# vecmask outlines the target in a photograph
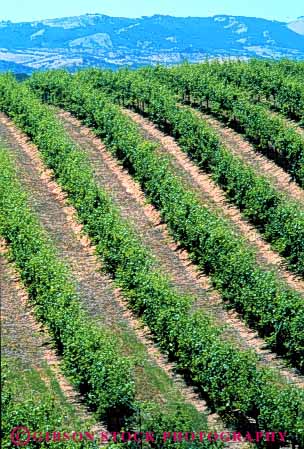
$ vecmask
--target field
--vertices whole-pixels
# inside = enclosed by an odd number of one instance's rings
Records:
[[[72,74],[65,71],[39,72],[19,83],[11,74],[0,75],[0,228],[2,324],[2,446],[9,449],[21,444],[27,447],[144,448],[304,448],[304,66],[302,62],[252,60],[248,62],[185,64],[168,68],[161,66],[115,72],[91,69]]]

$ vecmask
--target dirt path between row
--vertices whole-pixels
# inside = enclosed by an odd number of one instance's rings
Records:
[[[40,221],[55,243],[58,254],[69,267],[76,282],[76,286],[84,307],[95,322],[105,326],[109,326],[119,335],[125,327],[135,334],[135,338],[147,349],[147,362],[162,369],[173,382],[173,386],[188,403],[193,405],[199,413],[208,414],[207,418],[210,428],[224,429],[225,427],[218,415],[210,411],[205,401],[197,394],[193,388],[185,384],[182,378],[176,374],[174,365],[168,362],[167,358],[160,353],[153,341],[149,332],[130,312],[127,307],[127,303],[109,277],[101,272],[102,267],[96,256],[94,247],[90,244],[89,240],[82,232],[82,227],[76,220],[76,213],[73,207],[67,205],[66,197],[57,183],[53,181],[52,172],[43,165],[37,148],[29,142],[26,136],[16,128],[6,116],[0,113],[0,133],[6,140],[6,144],[13,153],[18,167],[20,181],[29,193],[31,205],[38,216]],[[145,399],[151,399],[149,390],[141,392]]]
[[[83,404],[83,399],[62,373],[60,366],[61,360],[52,346],[52,341],[45,328],[35,320],[34,313],[29,301],[27,293],[23,286],[19,275],[12,265],[14,264],[8,262],[6,255],[8,250],[4,241],[0,238],[0,261],[1,265],[0,280],[1,314],[1,339],[4,344],[2,345],[1,354],[7,357],[12,357],[16,360],[20,361],[25,370],[31,368],[37,370],[48,387],[49,378],[44,378],[43,367],[46,363],[53,373],[68,404],[72,405],[76,415],[83,424],[95,422],[91,429],[87,428],[84,430],[95,432],[107,432],[103,423],[97,423],[92,413]]]
[[[237,207],[228,202],[222,189],[218,187],[211,177],[199,169],[180,148],[174,139],[158,130],[156,126],[140,115],[128,110],[123,111],[139,125],[145,137],[159,142],[161,146],[159,150],[165,154],[170,155],[171,159],[172,167],[183,180],[187,188],[196,192],[198,197],[205,206],[210,207],[222,216],[230,221],[235,231],[244,239],[246,244],[252,247],[256,253],[257,262],[262,265],[267,269],[275,270],[278,274],[280,279],[284,279],[287,284],[292,288],[296,290],[304,296],[304,281],[289,271],[286,262],[279,254],[272,250],[271,245],[264,240],[261,235],[242,215]]]
[[[297,183],[292,180],[290,175],[275,163],[262,154],[257,152],[251,144],[240,134],[236,132],[212,116],[192,109],[196,114],[200,118],[212,127],[222,142],[232,153],[240,158],[256,171],[256,173],[262,175],[270,180],[270,181],[278,191],[283,193],[292,200],[299,203],[302,208],[304,207],[304,191]]]
[[[108,192],[119,208],[122,215],[130,220],[135,228],[138,236],[152,252],[163,271],[169,275],[173,285],[182,293],[190,294],[196,298],[196,306],[206,311],[220,325],[226,324],[227,326],[224,336],[232,340],[238,347],[255,350],[259,355],[263,364],[280,370],[281,374],[297,385],[304,386],[304,378],[298,374],[297,370],[287,368],[280,357],[265,348],[265,341],[258,337],[257,333],[249,329],[234,311],[227,312],[224,308],[219,294],[213,290],[210,279],[201,272],[191,261],[187,252],[178,248],[169,235],[166,225],[161,224],[160,215],[153,206],[147,203],[145,196],[138,185],[110,154],[100,140],[94,136],[91,130],[81,125],[79,121],[66,112],[60,112],[59,115],[67,131],[71,137],[81,148],[85,150],[94,168],[95,177],[100,186]]]

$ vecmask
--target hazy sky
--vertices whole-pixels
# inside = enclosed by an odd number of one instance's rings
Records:
[[[220,14],[252,16],[284,21],[291,20],[304,15],[304,4],[303,0],[234,0],[227,1],[223,0],[3,0],[0,10],[0,20],[23,21],[29,21],[50,18],[78,15],[88,13],[100,13],[108,15],[127,17],[139,17],[143,15],[164,14],[179,16],[208,16]]]

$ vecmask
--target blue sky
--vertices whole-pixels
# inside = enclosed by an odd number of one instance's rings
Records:
[[[218,14],[239,15],[252,16],[284,21],[292,20],[298,17],[304,15],[304,4],[303,0],[234,0],[227,1],[219,0],[101,0],[7,0],[2,2],[0,13],[0,20],[23,21],[27,21],[84,14],[87,13],[99,13],[116,16],[129,17],[139,17],[143,15],[166,14],[177,16],[210,16]]]

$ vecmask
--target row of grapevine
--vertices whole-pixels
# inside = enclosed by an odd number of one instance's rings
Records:
[[[74,384],[86,398],[88,404],[96,410],[97,416],[111,423],[116,416],[126,426],[133,428],[139,425],[138,404],[135,396],[134,367],[131,358],[121,354],[121,344],[112,332],[93,325],[89,316],[82,310],[70,277],[67,270],[57,258],[51,243],[46,236],[28,206],[26,196],[18,182],[7,150],[0,150],[0,167],[4,175],[1,179],[0,194],[3,201],[0,210],[2,218],[0,224],[0,233],[9,244],[11,255],[20,271],[21,277],[26,286],[38,317],[47,325],[63,358],[64,367]],[[190,410],[179,401],[176,409],[155,402],[151,399],[140,403],[142,431],[155,431],[155,441],[160,447],[169,448],[174,444],[171,440],[163,443],[162,436],[167,429],[176,428],[184,431],[201,430],[200,425],[205,419],[197,420]],[[212,446],[212,443],[206,440],[205,447]],[[116,213],[114,209],[108,211],[109,215]],[[112,206],[105,201],[105,208]],[[86,166],[80,163],[80,170]],[[30,419],[27,413],[23,419]],[[69,163],[73,156],[69,154]],[[51,130],[56,133],[56,126]],[[72,143],[69,148],[73,153]],[[77,154],[81,159],[81,151]],[[50,134],[50,128],[45,132]],[[53,139],[51,145],[55,145]]]
[[[304,314],[303,298],[297,293],[283,285],[272,272],[265,270],[258,266],[253,252],[232,230],[228,222],[218,216],[200,203],[194,195],[186,190],[181,182],[173,173],[167,160],[155,152],[156,145],[144,140],[137,126],[102,94],[93,90],[89,84],[67,74],[63,78],[55,73],[50,75],[46,74],[45,79],[51,77],[49,88],[57,94],[55,103],[67,108],[96,129],[98,133],[117,157],[130,167],[152,201],[160,211],[174,238],[187,248],[201,268],[211,275],[215,287],[221,291],[224,300],[229,302],[242,314],[246,321],[260,332],[274,349],[289,356],[297,366],[303,366],[304,330],[301,324]]]
[[[304,398],[301,390],[283,383],[274,371],[258,366],[256,356],[250,351],[238,351],[232,343],[223,341],[220,330],[201,312],[191,313],[191,299],[180,295],[173,291],[169,283],[154,266],[154,260],[132,232],[121,219],[110,201],[96,185],[84,153],[75,149],[52,112],[36,100],[25,87],[5,78],[1,84],[1,106],[31,137],[40,149],[46,162],[54,171],[60,183],[67,192],[71,201],[77,209],[79,216],[103,260],[105,268],[111,272],[135,311],[140,315],[153,332],[162,347],[177,361],[178,365],[197,385],[202,393],[208,396],[210,402],[218,411],[230,417],[237,408],[236,422],[242,422],[245,414],[257,418],[258,428],[285,429],[296,434],[300,442],[304,437],[301,423],[304,415]],[[158,184],[163,190],[161,196],[169,195],[168,212],[173,216],[170,211],[172,199],[176,200],[182,214],[186,205],[176,197],[178,186],[162,161],[155,158],[154,145],[143,140],[136,129],[117,108],[106,102],[96,93],[76,83],[70,86],[73,108],[87,115],[87,119],[91,124],[93,117],[110,130],[107,143],[114,148],[113,131],[116,138],[115,144],[118,152],[132,151],[139,155],[134,166],[141,180],[146,179],[145,187],[157,194]],[[202,210],[195,204],[192,195],[186,192],[179,192],[192,201],[188,205],[202,226],[199,230],[192,229],[193,237],[202,229],[206,218],[210,218],[208,212]],[[166,190],[159,180],[160,175],[171,188]],[[184,222],[183,217],[176,210],[176,219]],[[170,200],[170,189],[174,197]],[[156,173],[155,166],[161,171]],[[207,223],[212,226],[214,220]],[[108,134],[108,129],[101,132]]]
[[[250,100],[255,102],[264,101],[272,108],[280,112],[290,118],[299,121],[304,127],[304,85],[303,80],[291,75],[288,75],[282,71],[279,64],[275,62],[251,59],[247,62],[223,61],[225,62],[211,61],[197,66],[203,74],[224,82],[228,88],[231,83],[238,88],[245,89],[250,97]]]
[[[160,81],[169,88],[174,90],[180,99],[187,103],[212,113],[228,123],[238,131],[243,132],[250,141],[255,145],[256,149],[272,159],[281,166],[303,187],[304,183],[304,138],[297,133],[292,126],[287,126],[285,121],[280,117],[271,115],[264,106],[252,102],[249,95],[243,90],[218,80],[210,74],[206,74],[201,70],[200,65],[182,65],[166,69],[162,67],[140,69],[139,72],[146,78],[151,77]]]
[[[119,102],[138,111],[147,116],[163,130],[175,137],[181,148],[204,170],[211,173],[215,181],[226,193],[229,200],[234,202],[248,219],[252,222],[279,253],[286,258],[290,269],[304,276],[304,213],[297,204],[292,203],[273,187],[266,178],[258,174],[239,158],[231,154],[219,140],[211,128],[198,118],[194,112],[186,108],[177,107],[175,97],[163,86],[157,81],[144,78],[134,72],[89,71],[81,73],[78,77],[114,95]],[[36,79],[39,86],[39,75],[31,79],[31,85],[36,89]]]

